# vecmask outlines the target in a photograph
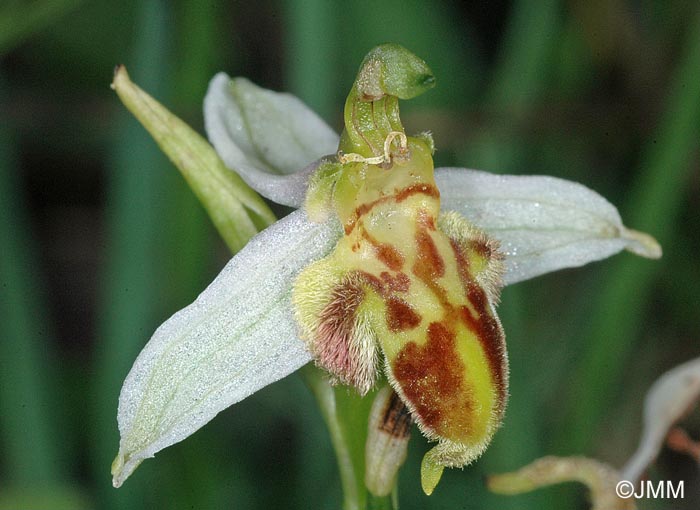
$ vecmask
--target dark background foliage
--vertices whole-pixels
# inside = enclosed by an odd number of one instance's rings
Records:
[[[423,496],[419,483],[419,461],[428,444],[416,432],[400,481],[401,508],[524,509],[586,508],[583,488],[565,485],[518,497],[491,496],[481,482],[486,473],[512,470],[546,454],[586,454],[620,467],[634,450],[639,436],[643,397],[651,382],[666,369],[700,354],[700,263],[700,171],[700,12],[697,2],[677,0],[526,0],[483,2],[293,0],[244,2],[216,0],[2,0],[0,14],[0,508],[83,509],[338,508],[342,497],[329,438],[308,391],[295,374],[226,411],[194,436],[147,461],[119,491],[110,486],[109,465],[117,449],[116,407],[120,385],[135,357],[160,322],[193,299],[229,257],[185,183],[109,89],[113,65],[124,62],[136,82],[201,131],[201,103],[209,78],[218,70],[249,77],[265,87],[297,93],[338,129],[342,103],[363,55],[376,43],[400,42],[429,62],[439,80],[437,88],[402,108],[409,131],[433,130],[437,147],[436,164],[481,168],[496,172],[549,174],[583,182],[618,205],[629,227],[648,231],[664,245],[664,259],[653,263],[625,253],[582,269],[564,271],[505,289],[500,310],[508,335],[512,377],[511,397],[505,425],[484,457],[468,469],[448,471],[433,497]],[[700,487],[698,467],[690,458],[665,450],[650,473],[653,479],[685,480],[686,498],[672,508],[698,508]],[[696,410],[684,423],[693,437],[700,438],[700,418]],[[667,508],[666,501],[643,501],[643,508]]]

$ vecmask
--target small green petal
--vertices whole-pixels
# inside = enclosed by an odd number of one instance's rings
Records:
[[[304,207],[310,218],[314,221],[323,221],[334,213],[333,208],[333,202],[332,198],[335,185],[342,170],[342,166],[331,158],[319,160],[319,166],[309,180]]]

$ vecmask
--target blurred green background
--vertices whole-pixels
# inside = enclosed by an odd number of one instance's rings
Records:
[[[508,336],[512,378],[511,398],[504,426],[483,458],[465,470],[450,470],[430,499],[419,488],[419,462],[428,445],[416,431],[400,479],[401,509],[538,509],[587,508],[583,487],[567,485],[513,498],[488,494],[481,481],[484,474],[512,470],[546,454],[587,454],[620,467],[637,446],[644,393],[662,371],[700,354],[700,10],[697,2],[676,0],[526,0],[482,2],[296,0],[243,2],[216,0],[1,0],[0,17],[0,509],[97,509],[340,508],[340,486],[330,441],[312,397],[296,374],[227,410],[192,437],[145,462],[121,490],[112,489],[109,469],[118,445],[116,414],[118,392],[133,360],[159,323],[195,298],[230,256],[181,178],[109,88],[113,66],[124,62],[136,82],[201,131],[201,102],[209,79],[218,70],[249,77],[262,86],[296,93],[339,130],[342,103],[364,54],[377,43],[398,41],[425,59],[439,78],[436,89],[401,108],[409,132],[432,129],[438,149],[435,163],[485,169],[496,172],[549,174],[582,182],[617,204],[628,226],[654,234],[665,248],[662,261],[647,261],[626,253],[582,269],[564,271],[505,289],[500,311]],[[651,472],[654,479],[686,480],[684,501],[640,501],[641,508],[699,508],[699,468],[690,458],[665,450]],[[697,411],[683,423],[694,438],[700,437],[700,417]]]

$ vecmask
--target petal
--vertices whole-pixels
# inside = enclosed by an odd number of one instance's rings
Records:
[[[254,237],[246,247],[230,261],[215,280],[191,305],[177,313],[160,327],[138,357],[123,386],[119,401],[118,422],[121,435],[120,450],[112,469],[114,485],[118,487],[144,459],[190,435],[227,407],[301,367],[311,359],[303,344],[298,338],[290,304],[292,284],[296,276],[305,266],[328,253],[337,242],[341,228],[331,223],[310,223],[302,211],[297,211]]]
[[[285,93],[279,93],[258,87],[244,78],[231,79],[225,73],[219,73],[211,80],[204,102],[205,127],[210,140],[226,165],[240,175],[252,187],[264,196],[278,203],[298,207],[302,206],[308,177],[317,166],[309,164],[325,155],[336,153],[339,137],[326,123],[296,97]]]
[[[443,210],[454,210],[462,214],[500,242],[500,251],[506,255],[504,283],[511,284],[562,268],[576,267],[610,256],[624,249],[648,258],[661,257],[661,249],[656,241],[646,234],[627,229],[623,224],[616,208],[600,195],[580,184],[548,176],[519,176],[490,174],[485,172],[458,168],[440,168],[434,173],[440,190]]]
[[[644,419],[644,428],[638,449],[623,469],[623,479],[634,482],[638,481],[648,466],[654,461],[663,445],[670,428],[683,416],[700,397],[700,357],[678,366],[659,377],[648,392],[645,400]]]

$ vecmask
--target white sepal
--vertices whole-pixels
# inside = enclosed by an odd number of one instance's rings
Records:
[[[210,141],[227,167],[239,174],[251,187],[274,202],[299,208],[303,203],[308,176],[316,169],[312,163],[327,154],[336,153],[339,136],[317,115],[295,96],[260,88],[244,78],[232,79],[224,73],[219,73],[211,80],[204,102],[204,113],[205,127]]]
[[[267,385],[295,371],[312,359],[297,334],[290,301],[293,281],[298,273],[312,262],[326,255],[335,245],[341,233],[339,225],[332,223],[311,223],[300,209],[256,236],[229,262],[209,287],[190,305],[177,313],[160,326],[138,357],[125,381],[119,399],[118,422],[121,436],[119,453],[112,467],[113,484],[118,487],[144,459],[192,434],[221,411]]]
[[[438,168],[435,173],[436,181],[441,194],[442,210],[456,210],[500,242],[501,250],[505,255],[506,272],[503,282],[511,284],[564,268],[575,267],[608,257],[624,249],[649,258],[659,258],[662,249],[651,236],[628,229],[623,225],[617,209],[603,197],[581,184],[553,177],[500,175],[460,168]]]

